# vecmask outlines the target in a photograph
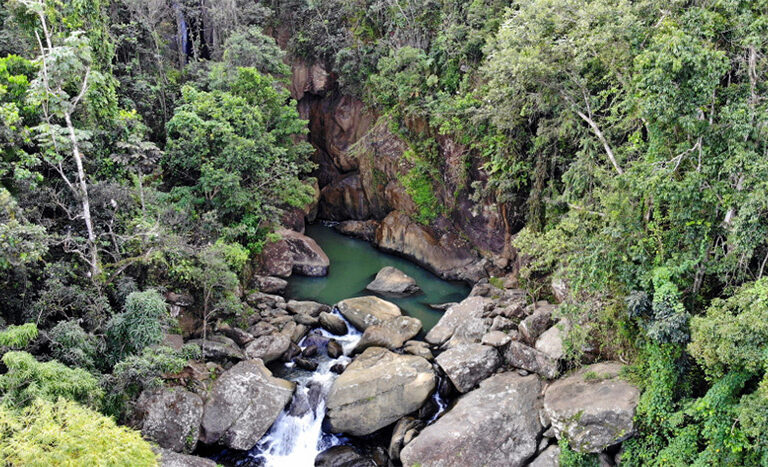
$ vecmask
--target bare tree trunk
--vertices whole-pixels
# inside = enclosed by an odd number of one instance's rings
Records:
[[[607,140],[595,122],[581,111],[576,110],[577,114],[590,126],[597,137],[603,145],[606,153],[610,161],[615,169],[619,175],[623,174],[623,171],[616,161],[614,154]]]

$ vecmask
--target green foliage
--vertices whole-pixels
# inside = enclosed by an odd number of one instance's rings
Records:
[[[28,323],[21,325],[11,325],[4,329],[0,330],[0,346],[9,347],[13,349],[21,349],[25,347],[38,336],[38,329],[35,323]]]
[[[428,224],[436,218],[440,213],[440,203],[435,195],[432,179],[424,170],[415,167],[400,179],[407,193],[417,206],[418,210],[414,217],[419,222],[423,224]]]
[[[3,405],[13,407],[24,407],[39,398],[53,403],[61,397],[97,408],[101,405],[103,392],[97,380],[85,370],[77,368],[72,369],[56,361],[39,362],[29,352],[7,352],[1,359],[9,371],[0,376],[0,399]]]
[[[104,361],[104,343],[98,338],[84,331],[77,321],[61,321],[49,331],[48,335],[50,342],[52,356],[65,364],[74,367],[80,367],[92,372]]]
[[[167,308],[164,297],[155,290],[151,289],[143,292],[134,292],[127,296],[123,312],[114,316],[107,325],[107,338],[112,358],[117,361],[128,355],[138,354],[146,347],[160,343],[163,336],[163,327],[169,320]]]
[[[597,467],[600,463],[596,454],[588,453],[581,453],[573,450],[565,437],[562,437],[558,443],[560,450],[559,465],[566,467]]]
[[[158,459],[150,444],[142,439],[140,433],[125,427],[118,427],[113,420],[71,401],[59,399],[54,402],[38,399],[22,410],[0,406],[0,462],[6,465],[45,466],[57,465],[152,466],[158,465]]]

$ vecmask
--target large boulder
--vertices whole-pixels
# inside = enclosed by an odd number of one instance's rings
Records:
[[[560,448],[556,445],[551,445],[538,454],[529,465],[529,467],[559,467]]]
[[[538,437],[543,428],[539,418],[541,382],[538,377],[531,375],[523,377],[512,372],[495,375],[482,382],[478,388],[460,397],[454,406],[439,419],[424,430],[402,449],[400,456],[404,466],[418,465],[436,467],[478,465],[514,467],[523,465],[537,450]]]
[[[565,355],[564,344],[564,340],[569,329],[569,324],[567,320],[563,319],[543,333],[541,335],[536,342],[535,347],[538,351],[542,352],[555,361],[561,360]]]
[[[401,212],[393,211],[381,222],[376,234],[376,244],[382,250],[399,254],[409,258],[424,266],[443,278],[461,280],[478,280],[486,275],[485,271],[479,266],[479,259],[468,244],[455,234],[449,233],[439,234],[420,224],[413,221],[406,215]]]
[[[547,355],[518,341],[510,341],[503,354],[504,360],[506,364],[513,368],[517,368],[536,373],[548,379],[552,379],[556,377],[558,373],[558,362],[552,359]]]
[[[478,344],[466,344],[449,349],[440,354],[436,359],[437,364],[441,367],[458,391],[464,393],[472,389],[481,381],[487,378],[500,366],[501,360],[498,352],[494,347]]]
[[[363,331],[369,326],[381,323],[389,319],[396,317],[401,316],[400,308],[395,304],[374,296],[366,296],[341,300],[336,306],[342,315],[353,325],[358,329]]]
[[[366,286],[366,289],[374,292],[381,293],[399,295],[409,295],[417,293],[421,290],[415,280],[400,270],[391,266],[386,266],[379,271],[373,281]]]
[[[254,275],[251,280],[251,285],[259,291],[267,294],[282,293],[287,288],[288,282],[285,280],[278,277],[259,275]]]
[[[334,225],[334,229],[342,234],[354,237],[365,241],[372,242],[375,240],[375,235],[379,225],[379,222],[375,220],[347,220]]]
[[[196,456],[181,454],[165,449],[157,449],[153,450],[160,456],[159,466],[163,467],[216,467],[217,463],[209,459]]]
[[[573,449],[580,452],[599,452],[632,436],[634,432],[633,420],[640,392],[637,387],[621,379],[619,375],[623,365],[616,362],[603,362],[583,368],[571,376],[557,381],[547,388],[544,397],[544,412],[550,420],[558,438],[565,437]]]
[[[279,229],[276,233],[281,237],[280,240],[266,244],[260,258],[261,268],[265,274],[273,276],[287,277],[294,273],[307,276],[326,276],[330,262],[326,254],[313,239],[300,233],[286,229]]]
[[[264,363],[268,363],[277,360],[287,351],[290,346],[291,342],[290,336],[283,333],[275,333],[263,336],[257,338],[248,345],[245,350],[246,356],[251,359],[261,359]]]
[[[429,362],[423,358],[409,355],[399,355],[382,348],[372,347],[367,349],[351,363],[334,382],[327,397],[327,418],[332,432],[341,432],[357,436],[367,435],[393,423],[405,415],[418,410],[435,389],[436,377]]]
[[[328,312],[321,312],[319,316],[319,323],[322,328],[335,335],[344,335],[348,333],[348,328],[346,323],[343,319],[336,315]]]
[[[243,352],[237,344],[231,339],[225,336],[215,334],[207,336],[206,340],[200,339],[194,339],[187,341],[187,344],[193,344],[199,346],[203,351],[203,357],[207,360],[223,363],[230,361],[238,361],[246,358]]]
[[[202,441],[208,444],[218,443],[230,448],[242,450],[250,450],[272,425],[291,398],[295,387],[294,383],[274,377],[261,360],[248,360],[239,363],[221,375],[214,383],[205,406],[202,422]]]
[[[405,316],[400,316],[386,320],[380,324],[372,325],[366,328],[356,348],[356,352],[360,352],[369,347],[384,347],[391,350],[398,349],[404,345],[406,341],[414,337],[418,334],[422,327],[421,321],[416,318]]]
[[[135,406],[140,422],[142,435],[147,439],[157,443],[160,447],[177,452],[191,453],[197,445],[203,413],[203,401],[198,395],[180,388],[164,388],[166,389],[144,391],[139,398]]]
[[[286,305],[287,310],[297,315],[302,314],[308,315],[314,317],[318,317],[321,312],[326,312],[332,310],[329,306],[324,304],[312,301],[303,301],[289,300]]]
[[[449,347],[465,344],[481,342],[483,335],[489,331],[493,320],[486,318],[486,311],[494,305],[493,299],[477,296],[467,298],[458,304],[450,307],[435,326],[427,333],[425,340],[431,344]]]
[[[534,312],[521,321],[518,327],[518,330],[523,341],[529,345],[534,345],[538,337],[550,327],[552,323],[552,315],[555,307],[551,305],[546,305],[536,308]]]

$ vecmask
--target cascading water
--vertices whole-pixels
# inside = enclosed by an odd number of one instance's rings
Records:
[[[336,364],[348,364],[351,360],[348,356],[361,338],[361,333],[348,323],[349,332],[343,336],[335,336],[322,329],[304,338],[299,345],[303,350],[319,340],[317,336],[328,339],[334,338],[343,348],[345,354],[336,359],[332,359],[323,352],[318,352],[318,367],[313,373],[296,368],[294,363],[286,363],[286,378],[295,382],[297,386],[292,400],[257,446],[248,453],[249,461],[266,466],[294,467],[313,466],[317,454],[329,448],[343,443],[344,439],[322,430],[322,423],[326,413],[325,399],[333,382],[337,376],[331,369]],[[343,318],[335,309],[334,314]]]

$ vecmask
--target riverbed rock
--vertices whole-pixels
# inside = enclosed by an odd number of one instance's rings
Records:
[[[314,462],[314,467],[375,467],[376,465],[372,460],[358,453],[352,446],[344,445],[329,448],[317,455]]]
[[[326,254],[313,239],[300,233],[286,229],[280,229],[275,232],[280,236],[280,240],[266,244],[260,257],[260,265],[262,270],[266,275],[287,277],[294,273],[307,276],[326,276],[330,262]]]
[[[215,461],[201,457],[190,455],[182,454],[165,449],[153,449],[160,457],[159,465],[162,467],[216,467],[217,465]]]
[[[201,339],[191,339],[186,343],[197,345],[203,350],[203,357],[207,360],[223,363],[230,361],[237,361],[245,359],[246,356],[234,341],[222,335],[208,335],[205,340]]]
[[[374,242],[376,231],[379,225],[379,222],[375,220],[347,220],[334,225],[334,229],[340,233],[369,242]]]
[[[424,422],[418,419],[411,417],[404,417],[395,424],[388,449],[388,454],[391,460],[399,460],[402,447],[410,442],[424,426]]]
[[[424,430],[402,449],[400,456],[404,466],[420,465],[434,467],[478,465],[514,467],[523,465],[536,452],[538,436],[543,428],[539,420],[541,382],[538,377],[531,375],[523,377],[511,372],[494,375],[480,383],[480,387],[460,397],[454,406],[439,419]]]
[[[334,339],[328,340],[327,349],[327,353],[330,358],[335,359],[339,357],[345,353],[342,346],[339,342]]]
[[[545,390],[544,401],[544,411],[550,419],[558,439],[565,437],[573,449],[580,452],[599,452],[632,436],[634,432],[633,420],[639,397],[639,391],[637,387],[625,381],[619,376],[623,365],[617,362],[603,362],[583,368],[574,374],[555,382]]]
[[[234,449],[247,450],[251,449],[272,425],[291,398],[295,387],[294,383],[274,377],[261,360],[248,360],[239,363],[221,375],[214,383],[204,410],[201,438],[207,444],[217,443]]]
[[[357,436],[367,435],[393,423],[403,416],[415,411],[428,399],[435,387],[436,378],[431,366],[424,358],[408,355],[399,355],[379,347],[370,347],[358,356],[333,383],[327,398],[327,419],[332,432],[341,432]]]
[[[313,301],[305,301],[289,300],[286,304],[287,310],[295,314],[303,314],[318,318],[321,312],[327,312],[332,309],[327,305]]]
[[[363,331],[369,326],[381,323],[389,319],[396,317],[401,316],[400,308],[395,304],[374,296],[365,296],[346,299],[339,302],[336,306],[341,314],[353,325],[358,329]]]
[[[164,388],[157,390],[149,390],[142,392],[135,406],[137,415],[141,422],[141,431],[143,437],[156,443],[163,448],[178,452],[191,453],[194,449],[198,441],[201,420],[203,416],[203,401],[198,395],[181,388]]]
[[[242,329],[230,325],[223,321],[218,321],[215,326],[216,332],[223,334],[235,342],[238,346],[243,347],[245,346],[254,340],[254,336]]]
[[[348,328],[346,323],[343,319],[338,316],[328,312],[321,312],[319,316],[319,323],[322,328],[335,335],[344,335],[348,333]]]
[[[415,280],[398,269],[391,266],[386,266],[379,271],[373,281],[366,286],[366,289],[374,292],[381,293],[399,295],[412,295],[421,291]]]
[[[415,340],[411,340],[406,342],[403,348],[403,351],[409,354],[419,356],[429,361],[433,361],[434,356],[427,343],[422,341]]]
[[[259,275],[254,275],[251,280],[251,284],[259,291],[268,294],[283,293],[287,287],[288,283],[287,281],[278,277]]]
[[[273,334],[262,336],[257,338],[245,348],[245,352],[246,356],[251,359],[261,359],[264,363],[268,363],[278,359],[289,349],[291,342],[290,336],[280,333],[273,333]]]
[[[402,255],[415,261],[445,279],[466,280],[478,280],[486,275],[485,271],[479,265],[480,261],[471,246],[454,234],[448,233],[439,234],[429,228],[411,220],[409,216],[399,211],[393,211],[382,221],[376,233],[376,244],[382,250]]]
[[[552,379],[556,377],[558,373],[558,363],[542,352],[517,341],[511,341],[504,352],[503,357],[506,364],[511,367],[521,369],[538,374],[548,379]]]
[[[544,305],[546,306],[537,307],[533,313],[521,321],[518,327],[518,330],[523,341],[529,345],[534,345],[538,337],[552,325],[552,314],[556,307],[549,305]]]
[[[463,344],[478,343],[490,328],[493,321],[485,317],[485,312],[494,305],[493,299],[479,296],[474,296],[466,299],[456,305],[450,307],[435,326],[427,334],[424,340],[434,345],[441,345],[446,348]]]
[[[399,316],[387,320],[379,324],[372,325],[366,328],[360,340],[355,349],[355,352],[360,352],[369,347],[384,347],[391,350],[398,349],[404,345],[406,341],[414,337],[418,334],[422,327],[421,321],[416,318],[405,316]]]
[[[493,347],[480,344],[466,344],[446,350],[436,358],[437,364],[441,367],[459,392],[465,393],[475,387],[478,383],[491,375],[500,365],[501,359],[497,350]]]
[[[560,448],[556,445],[550,445],[535,457],[528,467],[559,467]]]

